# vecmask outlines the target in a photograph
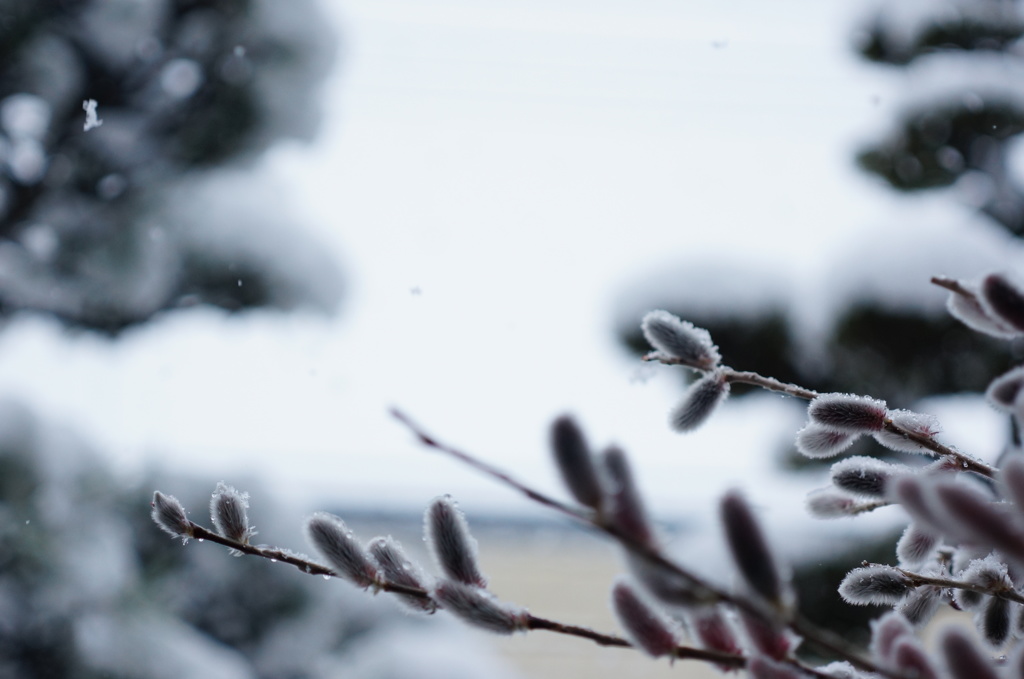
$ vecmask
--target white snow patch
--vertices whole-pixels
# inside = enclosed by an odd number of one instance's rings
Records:
[[[85,112],[85,120],[83,129],[87,132],[103,124],[103,120],[98,118],[97,110],[98,104],[96,100],[91,99],[83,101],[83,109]]]

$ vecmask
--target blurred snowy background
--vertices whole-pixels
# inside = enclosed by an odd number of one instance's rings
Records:
[[[439,649],[436,626],[409,620],[348,590],[206,549],[180,549],[151,527],[145,507],[153,487],[178,495],[200,518],[213,482],[221,478],[253,493],[255,521],[263,538],[300,549],[299,519],[310,508],[417,511],[439,493],[453,493],[470,515],[540,516],[524,500],[418,447],[386,412],[398,405],[435,434],[558,493],[547,457],[547,425],[559,412],[573,411],[596,443],[618,442],[630,452],[657,516],[700,532],[723,490],[746,487],[774,532],[807,537],[786,544],[792,555],[815,556],[825,532],[804,518],[803,497],[824,478],[818,466],[796,473],[791,439],[805,417],[791,401],[758,393],[735,399],[702,430],[684,438],[669,432],[665,414],[682,392],[679,371],[639,363],[638,320],[648,308],[665,307],[710,328],[727,362],[819,388],[866,392],[941,415],[948,441],[992,460],[1004,446],[1004,423],[972,395],[1013,360],[1015,348],[974,338],[946,319],[931,274],[966,277],[1019,265],[1024,226],[1022,6],[1005,0],[907,0],[885,6],[805,0],[714,2],[370,1],[0,0],[0,520],[0,677],[191,676],[217,662],[215,676],[336,676],[343,665],[358,676],[426,676],[416,653],[391,655],[392,668],[366,650],[376,628],[408,635],[402,647]],[[828,531],[832,539],[901,521],[885,512]],[[472,660],[453,652],[442,676],[476,672]],[[100,126],[84,130],[86,100],[96,100]],[[715,540],[691,536],[689,546],[707,555]]]

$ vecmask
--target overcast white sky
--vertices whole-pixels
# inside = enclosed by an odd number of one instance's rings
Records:
[[[347,0],[328,3],[344,42],[339,67],[326,88],[324,132],[313,146],[286,145],[271,152],[245,191],[273,191],[340,259],[349,283],[343,310],[334,319],[259,313],[233,317],[202,310],[169,316],[112,342],[86,335],[67,336],[47,320],[21,319],[0,335],[0,392],[28,400],[44,414],[72,425],[128,472],[152,463],[197,470],[227,479],[258,474],[289,496],[320,504],[383,500],[418,508],[440,493],[451,492],[469,509],[522,506],[525,502],[417,446],[386,410],[398,405],[437,434],[550,489],[556,487],[546,456],[547,425],[558,412],[575,411],[597,443],[618,442],[635,455],[639,476],[662,512],[682,512],[709,505],[727,486],[744,484],[757,499],[781,430],[795,432],[803,420],[773,396],[734,404],[698,434],[683,438],[668,431],[665,414],[679,396],[678,378],[669,368],[641,367],[617,347],[612,333],[617,301],[628,283],[678,262],[746,262],[784,281],[810,280],[826,269],[855,234],[889,227],[932,203],[895,198],[852,166],[855,144],[884,123],[898,78],[856,61],[849,47],[855,4],[817,0],[737,1],[512,0],[440,1]],[[808,482],[798,479],[781,488],[792,507],[799,507]],[[739,284],[737,304],[761,291]]]

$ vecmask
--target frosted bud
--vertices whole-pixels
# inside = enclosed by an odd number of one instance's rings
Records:
[[[247,512],[248,506],[248,494],[240,492],[234,488],[219,481],[211,499],[211,518],[217,533],[222,536],[247,545],[251,536],[255,534],[253,529],[248,523]]]
[[[960,285],[968,290],[969,294],[951,292],[947,302],[947,309],[951,315],[973,330],[999,338],[1004,339],[1013,338],[1019,334],[1014,328],[996,317],[982,305],[977,295],[979,285],[960,281]]]
[[[835,456],[849,448],[856,439],[858,435],[836,431],[814,423],[809,423],[797,432],[796,445],[797,451],[809,458],[826,458]]]
[[[388,584],[393,584],[426,592],[426,578],[418,566],[409,559],[399,543],[390,536],[373,538],[367,546],[370,556],[376,563]],[[433,613],[437,607],[435,602],[428,596],[416,596],[399,592],[395,592],[398,599],[414,610]]]
[[[995,591],[1013,589],[1009,576],[1008,566],[995,556],[990,554],[980,559],[973,559],[960,575],[961,580]]]
[[[551,430],[551,444],[559,471],[565,484],[574,498],[584,505],[599,511],[602,495],[599,477],[591,453],[581,430],[574,420],[567,416],[561,416],[555,420]]]
[[[915,521],[939,531],[944,525],[944,521],[937,516],[930,500],[928,491],[933,481],[920,476],[902,476],[891,480],[887,487],[887,499],[903,506]]]
[[[1002,411],[1011,413],[1015,411],[1014,407],[1024,383],[1024,366],[1019,366],[996,378],[990,383],[986,391],[986,397],[990,404]]]
[[[525,609],[500,601],[487,591],[473,585],[454,581],[441,581],[433,591],[434,597],[444,609],[471,625],[498,634],[511,634],[516,631],[528,629],[529,615]]]
[[[655,349],[687,366],[703,370],[712,369],[720,363],[721,357],[707,330],[696,327],[691,323],[682,320],[667,311],[657,310],[646,313],[640,325],[646,339]]]
[[[681,573],[662,564],[627,551],[626,560],[631,574],[644,586],[647,591],[661,603],[677,606],[691,606],[704,604],[710,599],[715,599],[714,594]]]
[[[725,494],[720,507],[721,518],[732,557],[749,588],[778,610],[788,609],[793,604],[793,593],[788,581],[781,573],[763,532],[746,500],[736,490]]]
[[[998,274],[990,274],[982,280],[980,292],[982,304],[997,318],[1018,331],[1024,330],[1024,296],[1018,288],[1006,278]]]
[[[425,516],[425,536],[438,565],[447,577],[458,582],[483,588],[487,587],[487,580],[482,574],[478,565],[476,540],[471,536],[465,516],[450,496],[446,495],[434,500],[427,510]]]
[[[676,625],[663,613],[655,608],[641,596],[638,592],[626,579],[619,577],[613,585],[611,602],[613,610],[622,628],[632,643],[652,657],[660,657],[666,655],[674,655],[679,639],[679,631]]]
[[[739,611],[738,614],[749,645],[759,653],[778,660],[786,659],[800,642],[799,638],[784,627],[772,624],[762,618],[754,616],[744,611]]]
[[[996,649],[1002,647],[1009,637],[1011,630],[1011,609],[1009,601],[1000,597],[992,596],[986,602],[976,619],[976,625],[984,640]]]
[[[893,664],[896,670],[917,679],[939,679],[939,672],[935,669],[931,656],[924,649],[916,638],[908,638],[899,640],[893,654]]]
[[[941,432],[941,427],[937,418],[931,415],[901,409],[889,411],[888,416],[894,424],[907,431],[930,438]],[[891,450],[902,452],[933,454],[931,450],[914,441],[883,428],[872,435],[879,444]]]
[[[943,589],[932,586],[922,586],[915,589],[900,602],[895,610],[901,614],[915,627],[921,627],[931,620],[942,602]]]
[[[894,478],[912,473],[911,469],[903,465],[890,464],[872,457],[854,456],[843,460],[834,464],[831,469],[831,480],[836,487],[852,494],[873,498],[881,498],[885,496],[887,484]]]
[[[752,679],[804,679],[806,675],[789,664],[785,664],[760,656],[753,656],[749,661],[746,668],[748,676]]]
[[[306,531],[308,540],[327,561],[338,576],[360,587],[365,588],[378,584],[380,576],[362,546],[340,518],[324,512],[317,512],[306,521]]]
[[[849,394],[830,393],[821,395],[812,400],[808,408],[808,414],[811,420],[821,426],[838,432],[854,434],[873,433],[882,429],[887,415],[886,402],[868,397]]]
[[[896,553],[901,565],[909,567],[916,567],[923,563],[934,554],[935,549],[939,542],[940,538],[939,534],[927,528],[916,522],[911,522],[907,527],[898,542],[896,548]]]
[[[957,605],[964,610],[974,610],[979,609],[984,602],[986,596],[979,592],[966,589],[956,589],[953,594],[953,599]]]
[[[870,623],[872,635],[869,649],[873,658],[886,665],[891,665],[897,643],[903,638],[916,638],[914,628],[904,616],[894,611],[891,611]]]
[[[635,483],[630,465],[625,454],[620,448],[613,446],[605,450],[600,458],[605,479],[604,487],[606,494],[601,506],[606,513],[606,520],[625,536],[639,543],[650,545],[654,544],[654,532],[649,520],[638,488]]]
[[[682,400],[670,413],[669,420],[671,428],[675,431],[682,433],[695,430],[703,424],[728,395],[730,390],[730,385],[722,371],[716,370],[706,375],[692,384],[687,390]]]
[[[978,586],[993,592],[1012,589],[1012,585],[1009,579],[1007,566],[991,554],[981,559],[973,559],[959,577],[962,581]],[[960,607],[966,610],[975,610],[980,608],[987,598],[984,594],[969,589],[957,589],[954,594],[955,600]]]
[[[694,637],[699,641],[703,648],[735,655],[743,655],[743,649],[737,637],[733,626],[720,605],[696,608],[687,614]],[[729,667],[717,665],[723,671],[728,671]]]
[[[887,566],[870,566],[851,570],[839,586],[839,593],[846,602],[855,605],[894,605],[901,601],[912,589],[912,582],[895,568]]]
[[[173,537],[180,537],[184,541],[193,536],[193,529],[182,505],[174,496],[165,495],[156,490],[151,506],[151,517],[159,527]]]
[[[831,487],[827,487],[813,491],[807,495],[806,506],[812,516],[822,519],[830,519],[848,517],[857,514],[861,506],[854,498]]]
[[[997,506],[979,492],[958,484],[942,483],[935,486],[934,492],[949,521],[949,527],[947,532],[973,542],[984,541],[990,546],[999,550],[1007,557],[1012,559],[1019,564],[1024,564],[1024,532],[1010,516],[1005,505]]]
[[[998,675],[990,659],[980,652],[965,631],[957,627],[947,627],[940,635],[938,645],[944,657],[951,679],[998,679]]]
[[[1017,455],[1008,457],[1000,470],[999,479],[1003,495],[1014,503],[1018,516],[1024,513],[1024,457]]]

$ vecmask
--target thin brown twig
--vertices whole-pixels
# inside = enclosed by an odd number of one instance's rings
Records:
[[[953,458],[964,471],[969,471],[988,478],[994,478],[999,470],[973,457],[946,446],[931,437],[903,428],[887,417],[883,424],[884,430],[913,442],[937,455]],[[821,393],[792,383],[788,383],[750,371],[738,371],[727,366],[717,368],[728,382],[742,383],[760,387],[766,390],[791,396],[805,400],[812,400],[818,397]],[[644,356],[642,360],[658,362],[668,365],[681,365],[697,370],[677,359],[658,352],[653,352]]]
[[[968,289],[958,280],[942,276],[933,276],[930,280],[931,283],[937,286],[972,299],[977,299],[976,294],[972,291]]]
[[[591,512],[581,510],[556,500],[512,478],[509,474],[469,454],[442,443],[427,433],[408,416],[396,408],[391,413],[409,429],[425,445],[448,455],[517,490],[536,502],[555,509],[613,537],[627,550],[652,564],[688,581],[713,597],[705,603],[719,602],[728,604],[761,619],[766,619],[766,611],[762,605],[715,586],[670,560],[656,548],[647,543],[636,541],[613,526],[599,521]],[[842,638],[818,627],[798,616],[783,622],[813,645],[847,661],[860,669],[893,679],[902,679],[901,675],[878,666],[855,650]],[[812,670],[792,658],[792,663],[803,671]],[[767,617],[769,623],[781,622]]]
[[[1007,600],[1015,603],[1024,604],[1024,596],[1009,586],[997,589],[979,584],[965,581],[929,576],[900,568],[881,564],[876,564],[865,561],[863,566],[878,566],[895,569],[910,581],[911,586],[915,587],[926,586],[935,586],[947,589],[957,589],[970,591]]]
[[[189,520],[190,533],[198,542],[211,541],[241,553],[295,566],[305,574],[340,577],[335,571],[328,567],[286,550],[265,545],[252,545],[227,538]],[[547,631],[588,640],[602,646],[628,648],[635,647],[625,638],[599,632],[586,627],[562,623],[530,614],[526,622],[526,629]],[[746,659],[742,656],[705,650],[682,645],[675,649],[674,658],[704,660],[739,669],[745,667]],[[375,585],[376,590],[405,595],[432,601],[438,608],[442,608],[426,590],[383,581]]]

